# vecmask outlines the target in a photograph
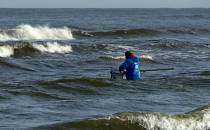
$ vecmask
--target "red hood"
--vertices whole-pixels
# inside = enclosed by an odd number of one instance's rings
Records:
[[[133,53],[129,55],[129,58],[133,58],[137,56]]]
[[[135,57],[137,56],[133,53],[128,56],[132,58]]]

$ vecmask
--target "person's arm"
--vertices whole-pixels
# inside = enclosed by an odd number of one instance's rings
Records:
[[[119,70],[119,71],[123,71],[127,69],[130,63],[127,59],[126,61],[125,61],[120,65]]]

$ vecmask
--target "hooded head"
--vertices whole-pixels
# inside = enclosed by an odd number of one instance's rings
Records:
[[[134,53],[130,51],[126,51],[125,54],[126,59],[130,57],[135,57],[135,54]]]

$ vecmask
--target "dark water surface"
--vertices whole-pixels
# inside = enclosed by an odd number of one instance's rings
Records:
[[[147,129],[152,130],[204,130],[210,128],[210,107],[208,106],[210,99],[210,15],[210,9],[0,9],[0,116],[0,129],[23,129],[88,130],[143,130]],[[155,69],[174,68],[170,70],[150,71],[142,73],[142,81],[110,80],[110,67],[117,68],[124,59],[124,51],[129,50],[135,51],[141,60],[141,69]]]

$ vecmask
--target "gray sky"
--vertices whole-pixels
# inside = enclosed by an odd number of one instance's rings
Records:
[[[201,8],[210,8],[210,0],[0,0],[0,8],[194,8],[192,7]]]

